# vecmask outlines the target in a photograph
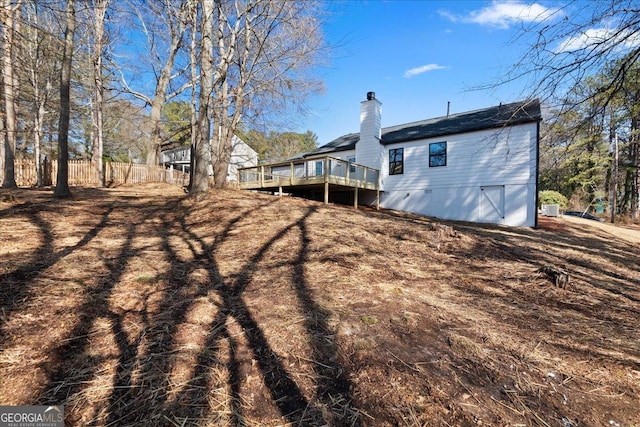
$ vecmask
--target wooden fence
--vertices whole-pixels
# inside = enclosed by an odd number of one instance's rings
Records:
[[[130,184],[154,182],[165,182],[182,186],[188,184],[190,175],[174,169],[168,169],[162,166],[150,166],[130,163],[106,162],[104,166],[105,185],[110,186],[122,184]],[[99,182],[98,170],[92,162],[84,160],[70,160],[69,164],[69,186],[98,186]],[[32,160],[15,160],[15,177],[17,185],[28,187],[37,185],[36,163]],[[42,170],[43,176],[43,185],[55,185],[57,180],[58,162],[54,160],[43,162]],[[0,183],[4,178],[4,169],[2,159],[0,159]]]

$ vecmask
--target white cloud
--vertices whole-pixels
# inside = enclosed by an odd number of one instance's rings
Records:
[[[439,10],[438,13],[442,16],[452,21],[453,22],[458,22],[460,19],[460,17],[454,14],[447,10]]]
[[[568,52],[572,52],[588,48],[593,48],[604,51],[605,50],[616,49],[623,50],[640,46],[640,34],[631,30],[621,31],[609,28],[591,28],[576,36],[567,38],[560,43],[555,50],[556,53]]]
[[[434,70],[445,69],[446,67],[441,65],[435,64],[429,64],[413,68],[406,71],[403,76],[405,78],[410,78],[417,75]]]
[[[466,15],[455,15],[447,11],[439,11],[440,15],[454,22],[460,22],[473,23],[485,26],[495,27],[503,29],[507,29],[513,24],[524,23],[541,22],[550,18],[559,13],[561,9],[555,8],[548,8],[536,3],[528,4],[517,0],[513,1],[495,0],[491,5],[481,9],[473,11]]]

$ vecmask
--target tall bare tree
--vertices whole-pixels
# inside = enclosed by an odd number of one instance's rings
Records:
[[[216,1],[215,63],[213,93],[214,97],[212,155],[215,185],[218,189],[226,184],[228,166],[231,155],[233,138],[243,118],[255,112],[274,111],[281,110],[286,103],[301,102],[321,85],[310,75],[310,70],[320,62],[320,55],[325,49],[319,21],[319,11],[317,2],[293,2],[285,0]]]
[[[16,32],[17,18],[21,4],[21,0],[13,2],[10,0],[1,0],[0,17],[0,22],[2,25],[2,46],[3,56],[2,60],[3,96],[5,117],[4,130],[4,141],[2,141],[4,148],[4,174],[2,186],[6,188],[16,188],[15,171],[15,159],[17,135],[17,125],[15,97],[16,80],[14,66],[16,57],[15,52],[16,48],[15,37]]]
[[[57,179],[54,196],[62,198],[69,197],[71,194],[69,187],[68,176],[69,144],[68,145],[70,114],[70,97],[72,62],[72,58],[74,47],[74,38],[76,21],[75,14],[75,0],[67,0],[66,17],[66,25],[64,37],[64,45],[61,65],[60,82],[60,104],[58,132],[58,170]]]
[[[194,23],[190,36],[189,55],[189,59],[191,86],[190,90],[191,98],[191,124],[190,139],[192,154],[192,166],[190,169],[190,178],[188,188],[189,191],[193,191],[195,169],[193,168],[196,158],[205,159],[210,162],[210,153],[202,152],[196,156],[195,152],[196,148],[198,128],[198,104],[199,94],[198,90],[201,89],[201,85],[196,84],[199,80],[199,75],[200,71],[199,66],[200,48],[199,32],[197,28],[198,19],[199,3],[197,0],[193,0],[190,5],[190,13],[189,18],[190,22]],[[202,180],[204,175],[195,179]],[[205,24],[201,21],[200,28]],[[207,28],[211,27],[209,22]],[[198,191],[204,191],[203,188]],[[202,174],[204,172],[198,171]]]
[[[126,90],[134,96],[151,106],[150,120],[153,124],[151,136],[147,149],[146,163],[150,165],[158,164],[160,146],[162,142],[162,125],[161,121],[162,109],[166,102],[180,94],[188,87],[189,83],[173,88],[172,83],[178,81],[187,70],[175,70],[176,59],[183,47],[185,31],[190,23],[189,18],[192,0],[159,0],[151,2],[145,2],[134,7],[141,29],[145,36],[152,61],[153,74],[155,78],[155,88],[152,96],[146,94],[140,90],[135,90],[123,77],[122,82]],[[162,43],[162,37],[168,37],[167,43]],[[162,23],[162,28],[158,27]]]
[[[23,14],[26,25],[23,31],[24,42],[27,47],[23,51],[21,67],[26,75],[23,93],[25,104],[31,106],[31,111],[25,111],[25,114],[31,114],[29,118],[24,117],[25,121],[31,124],[33,137],[33,148],[37,180],[37,186],[42,186],[44,182],[42,166],[42,158],[45,120],[48,105],[52,100],[54,90],[55,76],[59,76],[57,68],[59,64],[59,50],[60,45],[58,37],[54,36],[53,19],[49,10],[42,8],[37,0],[29,0],[24,2]]]
[[[103,72],[103,61],[104,49],[106,44],[105,35],[105,19],[110,0],[93,0],[93,39],[92,50],[93,90],[92,123],[92,160],[97,173],[99,177],[99,186],[104,187],[103,149],[104,147],[103,130],[104,91]]]
[[[213,35],[213,17],[214,9],[213,0],[201,0],[200,27],[201,40],[200,59],[200,74],[198,103],[199,107],[197,118],[197,123],[193,148],[192,175],[191,173],[190,191],[197,195],[208,191],[208,180],[210,160],[210,147],[211,119],[210,114],[211,108],[211,97],[213,82],[213,45],[212,41]]]
[[[640,6],[637,0],[613,0],[586,3],[578,0],[571,0],[556,8],[546,10],[545,18],[524,26],[518,35],[519,40],[527,40],[532,45],[512,70],[505,75],[504,80],[529,79],[535,96],[540,97],[549,106],[553,107],[560,115],[580,111],[580,119],[570,131],[574,139],[579,138],[582,129],[607,117],[612,107],[627,95],[629,82],[634,80],[640,57]],[[640,182],[640,166],[632,151],[639,145],[632,131],[629,136],[629,161],[633,164],[627,170],[626,186],[630,189],[623,194],[633,197],[631,217],[638,215],[638,186]],[[615,131],[612,127],[607,139],[613,141]],[[636,122],[629,120],[632,128]],[[580,90],[588,86],[588,91]],[[604,72],[607,78],[601,78]],[[599,73],[599,78],[593,79]]]
[[[585,99],[573,99],[575,103],[589,102],[592,98],[599,98],[603,110],[622,88],[626,77],[633,69],[635,63],[640,57],[640,8],[636,0],[613,0],[589,3],[589,7],[584,7],[585,3],[578,0],[567,1],[562,7],[547,10],[545,19],[536,21],[520,30],[518,38],[530,42],[530,47],[511,71],[504,76],[505,81],[526,78],[532,80],[535,94],[549,103],[564,104],[568,108],[574,108],[565,102],[565,95],[581,85],[585,79],[615,64],[611,79],[606,81]]]

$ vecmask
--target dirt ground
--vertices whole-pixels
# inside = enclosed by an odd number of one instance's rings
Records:
[[[539,229],[451,223],[395,212],[378,212],[229,190],[212,192],[202,201],[187,198],[180,188],[160,185],[106,189],[73,189],[73,199],[55,200],[50,190],[0,190],[0,405],[65,404],[66,425],[244,426],[640,426],[640,229],[613,227],[575,218],[543,218]],[[566,271],[571,276],[568,286],[557,286],[540,268],[547,266]]]

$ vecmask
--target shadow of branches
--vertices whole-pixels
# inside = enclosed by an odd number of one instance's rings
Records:
[[[20,265],[5,273],[0,274],[0,307],[3,317],[8,317],[24,308],[38,291],[31,286],[36,279],[59,261],[75,252],[81,251],[87,245],[107,226],[113,207],[109,206],[100,207],[101,212],[99,222],[92,227],[76,244],[57,250],[54,247],[55,238],[52,229],[51,224],[42,217],[43,209],[35,210],[28,204],[14,209],[13,216],[21,217],[25,224],[29,224],[36,227],[40,235],[39,247],[32,249],[33,255]],[[4,340],[4,330],[0,328],[0,343]],[[55,207],[48,208],[53,211]]]
[[[75,246],[79,249],[104,229],[117,228],[118,236],[108,254],[101,257],[105,273],[86,289],[82,302],[76,309],[76,320],[66,339],[53,352],[41,367],[49,374],[36,401],[41,404],[64,404],[74,407],[90,401],[96,382],[103,383],[101,394],[95,396],[91,411],[68,411],[68,424],[141,425],[199,425],[212,422],[240,426],[248,425],[257,413],[300,425],[360,425],[358,412],[352,405],[351,386],[346,369],[340,363],[339,350],[329,323],[330,313],[314,300],[305,269],[310,243],[306,220],[316,212],[315,205],[291,214],[291,218],[276,227],[261,228],[266,237],[240,243],[245,248],[234,260],[239,267],[231,271],[220,266],[222,247],[237,241],[237,229],[260,220],[252,217],[257,212],[270,209],[274,201],[232,212],[223,212],[216,218],[195,218],[197,208],[191,200],[175,198],[151,208],[143,202],[131,201],[111,206],[97,225]],[[262,264],[269,262],[269,254],[275,246],[290,243],[290,258],[278,264],[289,272],[278,278],[277,285],[287,287],[295,297],[290,303],[304,320],[301,324],[310,353],[300,355],[312,377],[312,387],[301,383],[293,365],[277,350],[247,301],[244,293],[264,272]],[[156,276],[137,279],[153,289],[137,299],[137,304],[116,301],[128,286],[136,286],[129,277],[141,257],[152,248],[160,252],[166,264]],[[265,392],[262,408],[248,405],[246,395],[247,372],[255,365]],[[35,219],[46,242],[53,239],[46,224]],[[96,352],[96,329],[109,333],[99,345],[107,346]],[[192,317],[202,306],[206,308],[196,326]],[[55,264],[62,254],[49,255],[49,264]],[[38,251],[52,252],[45,243]],[[223,401],[212,402],[213,395],[219,395]],[[111,377],[110,384],[104,384],[105,377]]]

